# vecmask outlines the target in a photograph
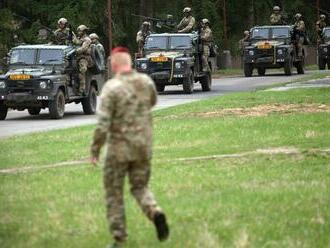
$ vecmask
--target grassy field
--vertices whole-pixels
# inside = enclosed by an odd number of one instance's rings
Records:
[[[142,215],[132,197],[126,192],[126,207],[129,237],[127,247],[318,247],[330,247],[330,108],[330,89],[301,89],[285,92],[264,92],[242,93],[215,98],[154,112],[154,154],[151,187],[168,216],[171,229],[170,239],[164,243],[157,243],[153,227]],[[47,132],[0,140],[0,188],[0,247],[103,247],[111,241],[106,222],[102,183],[102,169],[93,167],[85,162],[77,162],[73,165],[43,169],[45,165],[57,165],[61,162],[87,159],[94,125],[77,128]],[[31,168],[23,174],[18,170],[25,168]],[[4,173],[4,169],[17,169],[9,173]]]

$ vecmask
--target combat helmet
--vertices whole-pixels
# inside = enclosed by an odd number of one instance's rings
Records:
[[[321,14],[320,17],[321,20],[325,20],[326,18],[327,17],[323,14]]]
[[[99,40],[99,36],[95,33],[93,33],[89,35],[90,40],[91,39],[94,39]]]
[[[65,26],[68,22],[68,20],[67,19],[62,17],[62,18],[59,19],[57,23],[60,24],[64,24]]]
[[[251,33],[247,30],[245,30],[243,34],[245,35],[243,36],[246,36],[250,34]]]
[[[142,26],[150,26],[150,22],[146,21],[145,20],[142,24]]]
[[[205,24],[210,24],[208,19],[204,18],[203,20],[202,18],[202,23]]]
[[[191,13],[191,8],[190,7],[186,7],[183,9],[183,13]]]
[[[84,25],[80,25],[77,27],[77,31],[83,31],[83,32],[88,30],[88,27]]]
[[[300,18],[301,20],[302,16],[300,13],[296,13],[298,14],[295,14],[295,19],[299,20]]]
[[[274,6],[273,9],[274,13],[275,11],[279,12],[281,10],[279,6]]]

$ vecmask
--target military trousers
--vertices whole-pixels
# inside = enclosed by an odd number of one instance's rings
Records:
[[[152,193],[148,188],[148,184],[150,176],[150,160],[134,162],[118,162],[110,159],[106,159],[104,170],[104,182],[107,212],[107,218],[109,222],[110,231],[113,237],[117,241],[122,242],[127,239],[126,224],[124,201],[124,197],[123,194],[126,174],[128,176],[130,187],[130,191],[148,219],[152,221],[156,213],[162,212],[161,208],[158,205]]]
[[[210,67],[208,63],[208,59],[210,55],[210,46],[208,45],[203,45],[203,54],[202,59],[203,71],[210,71]]]
[[[87,59],[83,58],[81,58],[78,63],[79,65],[79,90],[81,93],[85,91],[86,83],[86,74],[88,67],[88,63]]]

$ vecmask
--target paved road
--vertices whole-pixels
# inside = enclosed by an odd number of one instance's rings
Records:
[[[212,92],[202,92],[199,84],[196,84],[194,93],[190,95],[183,94],[181,86],[170,86],[165,88],[165,92],[159,95],[159,101],[155,109],[163,108],[194,101],[215,96],[237,92],[254,90],[258,87],[271,85],[275,83],[292,81],[303,76],[294,75],[290,77],[287,77],[281,74],[273,74],[260,77],[256,77],[246,78],[242,76],[240,77],[233,77],[218,79],[213,79]],[[66,105],[66,110],[64,118],[60,120],[50,120],[48,114],[48,110],[43,110],[39,116],[30,116],[27,111],[11,111],[9,112],[6,120],[0,122],[0,138],[27,133],[54,129],[71,127],[95,123],[96,120],[95,115],[87,116],[83,114],[81,104],[76,104],[72,104]]]

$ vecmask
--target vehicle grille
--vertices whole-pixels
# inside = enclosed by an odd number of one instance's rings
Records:
[[[257,55],[261,57],[264,57],[273,56],[274,52],[274,50],[272,49],[257,49]]]
[[[25,92],[30,91],[34,89],[34,85],[33,81],[7,81],[7,86],[9,91],[12,92]]]
[[[166,71],[171,70],[172,66],[172,61],[170,60],[166,62],[153,62],[149,61],[149,67],[151,72],[153,72]]]

